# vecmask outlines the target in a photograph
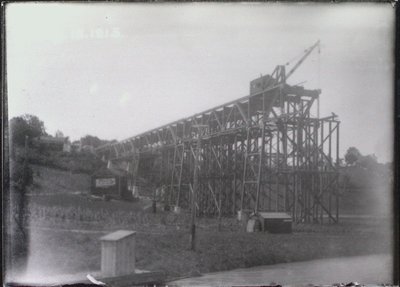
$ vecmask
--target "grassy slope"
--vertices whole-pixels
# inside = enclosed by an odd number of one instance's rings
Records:
[[[218,232],[214,221],[203,219],[199,220],[197,248],[196,253],[188,250],[189,243],[188,216],[183,215],[179,217],[169,214],[159,213],[155,215],[141,209],[146,203],[138,203],[93,201],[81,195],[72,194],[77,191],[84,191],[88,189],[88,176],[76,174],[35,166],[35,170],[40,170],[40,177],[34,176],[38,187],[30,192],[37,195],[30,196],[33,226],[40,227],[52,227],[48,229],[32,229],[32,246],[31,266],[35,266],[37,272],[54,273],[65,273],[100,269],[100,244],[98,239],[103,233],[82,233],[66,231],[61,229],[114,230],[122,228],[137,230],[137,268],[166,271],[170,277],[192,275],[200,273],[266,264],[307,260],[318,258],[390,252],[390,229],[378,219],[347,219],[339,225],[311,226],[296,226],[294,234],[284,235],[276,235],[263,233],[251,234],[237,231],[239,227],[234,219],[224,219],[222,231]]]
[[[146,231],[137,233],[137,267],[143,269],[166,271],[170,277],[181,276],[228,269],[286,262],[301,261],[320,258],[379,253],[387,253],[390,247],[388,238],[376,232],[376,228],[366,228],[360,225],[358,231],[350,223],[346,223],[347,227],[342,230],[333,227],[327,235],[317,230],[306,232],[296,232],[292,234],[273,234],[259,233],[255,234],[240,232],[225,231],[217,232],[211,229],[199,229],[196,253],[189,250],[189,233],[187,229],[179,230],[166,229],[162,231],[156,228]],[[39,231],[33,232],[34,247],[33,262],[39,263],[49,272],[76,272],[84,270],[95,270],[100,268],[100,245],[98,238],[103,234],[86,234],[54,230],[43,232]]]

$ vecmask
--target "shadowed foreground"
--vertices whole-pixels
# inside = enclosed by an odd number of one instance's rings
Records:
[[[392,273],[392,258],[388,255],[369,255],[365,256],[358,256],[343,258],[324,259],[302,262],[280,264],[265,266],[261,266],[224,272],[210,273],[200,277],[195,278],[191,278],[170,282],[169,285],[190,286],[214,286],[263,285],[273,283],[288,285],[289,284],[304,285],[310,283],[319,284],[347,283],[356,281],[365,284],[370,284],[391,283]]]

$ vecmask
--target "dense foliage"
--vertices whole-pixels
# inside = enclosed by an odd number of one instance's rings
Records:
[[[11,118],[9,125],[10,131],[10,136],[12,145],[16,145],[23,146],[25,142],[25,137],[27,136],[31,139],[41,136],[46,134],[44,123],[38,117],[33,115],[26,114],[18,117]]]
[[[102,163],[94,154],[87,150],[69,152],[57,151],[45,146],[30,145],[38,136],[47,135],[44,122],[34,115],[25,114],[11,119],[9,123],[11,156],[15,162],[11,168],[12,175],[11,178],[11,184],[21,189],[22,181],[29,185],[29,181],[23,180],[22,177],[27,176],[30,172],[24,172],[21,163],[25,157],[24,145],[26,136],[29,140],[29,147],[27,151],[28,161],[31,164],[37,164],[70,171],[77,172],[91,173],[100,167]],[[87,135],[81,138],[81,146],[86,146],[97,147],[113,141],[102,140],[95,136]],[[61,130],[57,130],[55,136],[58,137],[65,137]],[[79,144],[78,140],[75,144]]]
[[[59,151],[42,151],[34,149],[29,149],[29,163],[34,164],[70,171],[75,172],[80,172],[90,174],[101,167],[102,163],[100,159],[93,154],[89,152],[71,152],[71,153]]]
[[[23,163],[23,159],[18,159],[16,160],[11,162],[11,173],[10,177],[11,181],[11,185],[12,189],[22,192],[24,191],[26,187],[32,184],[33,180],[33,175],[31,168]]]
[[[374,154],[370,155],[362,155],[360,151],[354,147],[350,147],[345,154],[346,167],[341,168],[341,172],[344,176],[346,182],[349,187],[358,188],[374,188],[381,187],[379,188],[387,187],[391,185],[393,180],[393,174],[392,165],[388,163],[383,164],[378,162],[377,158]]]
[[[87,146],[91,146],[95,148],[106,144],[116,142],[115,140],[110,141],[106,140],[99,139],[97,136],[87,135],[80,139],[81,143],[82,146],[89,145]]]
[[[350,147],[347,151],[345,155],[345,161],[347,165],[352,165],[356,163],[361,157],[361,154],[358,149],[354,147]]]

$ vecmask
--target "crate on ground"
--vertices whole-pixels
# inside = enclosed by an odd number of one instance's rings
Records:
[[[263,231],[266,231],[272,233],[291,233],[292,231],[292,217],[288,214],[284,212],[259,212],[258,214],[261,222],[261,226]]]

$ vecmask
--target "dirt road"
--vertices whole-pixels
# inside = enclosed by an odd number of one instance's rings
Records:
[[[266,285],[273,283],[277,284],[292,285],[320,284],[347,283],[356,281],[365,284],[369,284],[390,283],[392,272],[392,260],[390,255],[368,255],[362,256],[329,259],[315,260],[311,261],[261,266],[251,268],[239,269],[223,272],[212,273],[206,274],[200,277],[190,278],[171,282],[167,285],[190,286],[211,286]]]

